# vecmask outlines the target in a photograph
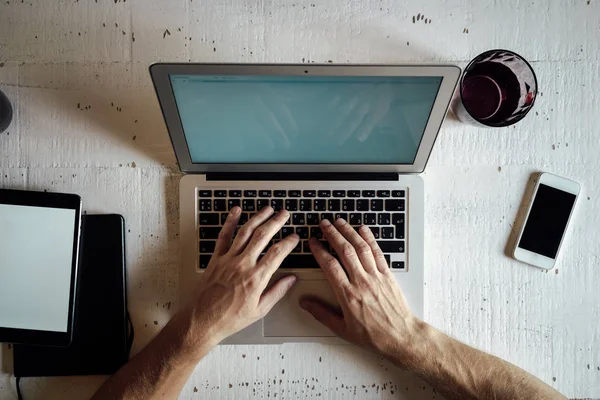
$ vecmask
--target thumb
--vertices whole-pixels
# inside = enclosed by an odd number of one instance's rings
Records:
[[[280,301],[294,284],[297,279],[295,275],[289,275],[282,278],[277,281],[271,286],[265,290],[261,296],[258,307],[261,316],[265,316],[273,307],[276,303]]]
[[[332,332],[341,337],[345,330],[345,322],[342,316],[332,306],[325,304],[322,300],[314,298],[304,298],[300,299],[299,306],[310,313],[314,318],[332,331]]]

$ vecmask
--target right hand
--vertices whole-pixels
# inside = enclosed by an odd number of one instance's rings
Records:
[[[344,219],[337,219],[334,226],[327,220],[321,221],[321,228],[329,243],[339,256],[344,268],[317,240],[311,239],[310,248],[331,286],[339,304],[339,308],[333,307],[316,298],[305,297],[300,300],[300,306],[341,338],[358,345],[375,351],[403,366],[407,366],[415,361],[416,353],[415,339],[421,334],[421,329],[425,324],[411,314],[403,294],[397,285],[382,252],[369,228],[363,225],[358,233]]]

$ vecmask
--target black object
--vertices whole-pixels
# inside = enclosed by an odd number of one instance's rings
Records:
[[[112,374],[117,371],[128,359],[132,336],[128,334],[128,325],[126,311],[126,289],[124,231],[124,221],[121,215],[87,215],[82,218],[82,244],[72,344],[67,347],[48,347],[25,345],[14,345],[14,367],[15,377]]]
[[[77,252],[79,244],[79,238],[81,199],[78,195],[57,193],[0,189],[0,204],[60,209],[69,209],[75,211],[75,217],[73,221],[73,245],[70,278],[70,288],[68,310],[68,319],[66,332],[43,331],[39,330],[7,328],[0,326],[0,342],[32,344],[56,346],[67,346],[71,341],[73,329],[73,308],[76,287],[77,265]],[[4,277],[0,274],[0,279],[11,279]]]
[[[12,121],[13,111],[12,106],[9,100],[5,94],[0,90],[0,133],[4,132],[8,127]]]

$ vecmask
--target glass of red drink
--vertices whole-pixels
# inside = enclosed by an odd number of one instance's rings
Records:
[[[452,111],[461,121],[478,126],[493,127],[503,127],[511,125],[522,119],[533,106],[537,93],[537,80],[534,72],[529,63],[516,53],[505,50],[490,50],[478,56],[470,62],[465,69],[456,94],[452,101],[451,106]]]

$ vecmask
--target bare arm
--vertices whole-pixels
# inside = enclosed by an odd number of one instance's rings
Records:
[[[339,336],[353,343],[377,352],[402,368],[412,372],[424,379],[450,399],[565,399],[560,393],[523,370],[507,362],[461,343],[440,332],[413,316],[408,308],[404,297],[393,277],[371,231],[363,226],[358,233],[342,219],[338,219],[334,225],[322,220],[321,228],[345,268],[315,240],[310,241],[311,250],[322,268],[335,293],[340,305],[339,309],[326,304],[321,300],[313,298],[302,298],[300,305]]]
[[[264,208],[242,227],[232,242],[233,235],[241,213],[240,207],[234,207],[223,227],[210,262],[202,277],[194,300],[177,313],[153,341],[112,377],[107,380],[94,396],[92,400],[109,399],[153,399],[176,398],[198,362],[220,341],[263,317],[287,292],[295,281],[295,276],[285,276],[267,288],[270,279],[285,257],[293,250],[299,239],[297,235],[291,235],[272,246],[259,261],[259,256],[271,239],[281,228],[290,216],[286,210],[271,218],[274,210],[270,207]]]

